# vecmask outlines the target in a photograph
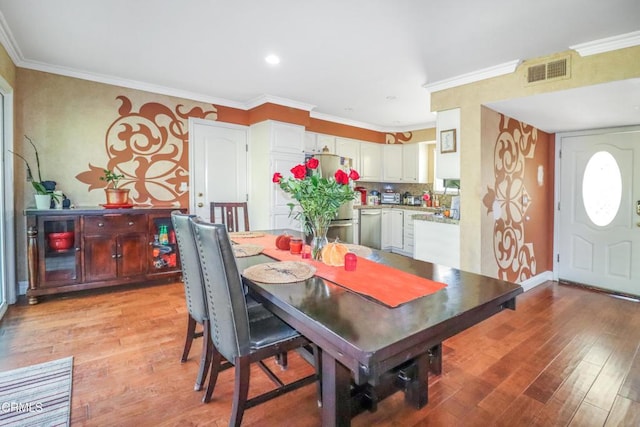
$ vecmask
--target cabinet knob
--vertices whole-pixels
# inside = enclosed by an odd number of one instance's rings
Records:
[[[75,250],[76,251],[80,251],[80,247],[76,247]]]
[[[104,227],[104,223],[102,222],[101,222],[97,224],[99,228],[100,227]]]
[[[111,258],[112,257],[114,259],[118,256],[116,254],[112,254]]]
[[[198,207],[202,207],[205,205],[201,202],[197,204]]]
[[[128,224],[129,226],[133,226],[134,224],[133,220],[132,222],[131,220]]]

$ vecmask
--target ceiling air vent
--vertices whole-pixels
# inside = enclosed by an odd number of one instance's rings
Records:
[[[541,64],[530,66],[527,70],[527,83],[531,84],[534,83],[551,80],[562,79],[569,77],[568,57]]]

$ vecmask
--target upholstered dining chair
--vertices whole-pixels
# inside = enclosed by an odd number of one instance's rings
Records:
[[[194,339],[203,337],[201,359],[194,389],[198,391],[201,390],[211,365],[213,350],[209,331],[210,325],[205,297],[203,280],[192,228],[190,224],[190,218],[195,218],[195,215],[183,214],[179,211],[175,211],[170,215],[176,236],[182,267],[182,278],[184,285],[188,314],[187,331],[184,349],[181,359],[182,363],[186,362]],[[275,315],[251,298],[247,301],[249,317],[252,321],[258,321]],[[232,366],[218,361],[216,367],[217,371],[223,370]],[[201,325],[201,332],[196,332],[197,325]],[[286,367],[286,357],[284,362],[280,362],[282,366]]]
[[[309,345],[309,341],[295,330],[275,316],[257,321],[253,321],[249,318],[243,291],[243,286],[226,228],[221,224],[212,224],[196,219],[191,219],[205,286],[206,301],[211,323],[210,333],[214,345],[213,350],[212,368],[204,399],[205,403],[210,401],[217,380],[218,372],[215,368],[222,356],[235,366],[235,384],[230,425],[239,427],[245,410],[285,393],[314,382],[318,379],[315,373],[284,385],[264,363],[264,359]],[[260,367],[277,385],[276,389],[248,399],[251,363],[258,363]]]
[[[247,202],[210,202],[210,223],[221,223],[226,225],[228,232],[250,231]]]

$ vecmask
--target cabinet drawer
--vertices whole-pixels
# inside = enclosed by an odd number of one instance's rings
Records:
[[[101,234],[106,232],[110,233],[133,232],[147,232],[147,226],[146,215],[133,215],[127,214],[119,215],[92,216],[88,216],[84,218],[84,233]]]

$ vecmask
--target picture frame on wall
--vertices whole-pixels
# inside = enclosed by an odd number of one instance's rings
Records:
[[[440,133],[440,149],[441,153],[455,153],[457,149],[456,144],[456,129],[449,129],[447,130],[442,130]]]

